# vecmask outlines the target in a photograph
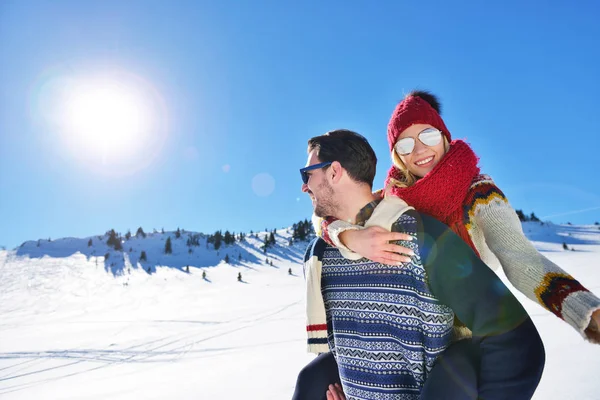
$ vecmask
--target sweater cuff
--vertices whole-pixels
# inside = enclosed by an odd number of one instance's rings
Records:
[[[591,316],[596,310],[600,309],[600,299],[590,292],[586,290],[587,291],[578,291],[571,294],[564,301],[562,308],[562,313],[564,320],[574,327],[584,338],[594,343],[600,343],[600,342],[588,336],[585,332],[591,320]]]
[[[329,224],[327,228],[330,240],[333,242],[334,246],[338,248],[343,257],[350,260],[358,260],[362,258],[362,256],[354,252],[347,247],[340,241],[339,236],[342,232],[349,230],[359,230],[364,228],[345,221],[337,220]]]

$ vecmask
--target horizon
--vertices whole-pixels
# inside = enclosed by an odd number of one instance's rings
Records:
[[[208,234],[222,229],[238,232],[286,227],[312,216],[311,200],[302,192],[298,169],[305,165],[307,139],[341,127],[366,136],[379,158],[374,188],[380,187],[391,164],[386,136],[387,122],[396,104],[412,89],[426,89],[441,98],[442,116],[454,139],[466,139],[480,158],[481,171],[493,178],[514,208],[558,224],[592,225],[600,220],[600,187],[596,173],[600,98],[598,76],[600,28],[594,17],[600,13],[600,4],[585,1],[576,5],[519,2],[450,4],[443,2],[418,4],[383,1],[376,6],[355,2],[285,4],[273,1],[256,8],[255,2],[157,2],[108,0],[100,3],[32,0],[0,4],[0,181],[3,191],[0,200],[0,247],[13,248],[28,240],[94,236],[112,229],[124,233],[128,229],[189,230]]]

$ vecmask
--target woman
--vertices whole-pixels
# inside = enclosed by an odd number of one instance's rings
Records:
[[[571,325],[586,339],[594,343],[600,343],[600,300],[570,275],[535,250],[523,233],[520,220],[502,192],[488,176],[480,174],[477,157],[466,143],[459,140],[451,141],[451,135],[440,115],[440,105],[436,97],[427,92],[414,91],[398,104],[388,124],[388,140],[393,162],[386,179],[386,195],[399,196],[419,211],[428,214],[445,223],[455,232],[489,265],[501,265],[509,281],[521,292]],[[405,248],[389,243],[395,236],[378,228],[361,229],[346,222],[327,219],[321,222],[318,234],[330,243],[338,247],[347,258],[366,258],[385,263],[398,263],[405,260]],[[429,376],[436,376],[437,388],[442,381],[449,385],[458,384],[451,374],[464,373],[464,382],[472,381],[477,365],[477,352],[469,343],[470,332],[457,321],[455,343],[447,349]],[[302,377],[316,374],[309,364],[299,376],[297,387],[307,384]],[[343,398],[339,388],[331,385],[327,396],[331,399]],[[314,365],[333,365],[328,355],[321,355]],[[423,395],[435,397],[435,389],[426,385]]]

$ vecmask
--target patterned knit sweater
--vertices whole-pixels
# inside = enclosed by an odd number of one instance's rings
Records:
[[[407,266],[392,266],[376,263],[363,258],[356,261],[345,259],[337,248],[326,244],[323,240],[319,239],[309,247],[306,259],[321,268],[320,287],[326,315],[327,337],[328,346],[336,358],[346,399],[390,399],[417,400],[423,384],[436,359],[446,349],[451,339],[454,312],[434,298],[427,284],[425,270],[418,256]],[[402,231],[416,235],[416,220],[408,215],[402,215],[397,222],[403,226]],[[309,343],[319,338],[309,338]]]
[[[331,351],[336,358],[344,392],[349,399],[418,399],[423,384],[437,357],[451,341],[453,313],[471,329],[480,347],[482,365],[497,364],[497,360],[518,357],[534,357],[537,349],[542,349],[541,340],[534,327],[529,333],[519,330],[525,320],[531,322],[522,306],[502,282],[465,242],[445,225],[431,217],[417,212],[397,197],[388,197],[378,202],[373,202],[362,209],[359,215],[368,215],[364,226],[378,225],[386,229],[411,234],[416,240],[400,241],[401,245],[411,248],[415,253],[410,263],[399,266],[382,265],[363,258],[355,261],[344,258],[339,250],[318,237],[309,247],[304,259],[307,284],[307,326],[309,351]],[[515,369],[509,362],[494,368],[494,379],[501,381],[515,379]],[[523,343],[532,349],[531,355],[523,352]]]
[[[494,270],[501,265],[509,281],[522,293],[574,327],[584,338],[591,340],[584,332],[589,324],[592,313],[600,308],[600,299],[584,287],[574,278],[538,252],[525,236],[519,218],[503,193],[487,175],[478,175],[473,181],[463,206],[464,215],[463,220],[472,241],[483,261]],[[361,258],[358,254],[352,252],[340,242],[339,235],[343,230],[360,228],[343,221],[336,220],[330,223],[323,223],[323,231],[317,228],[318,234],[339,248],[344,257],[351,259]],[[468,331],[458,335],[468,336]],[[320,222],[315,225],[321,227]]]

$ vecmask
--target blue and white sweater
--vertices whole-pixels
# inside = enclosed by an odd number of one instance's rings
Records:
[[[366,259],[346,260],[336,248],[329,246],[320,238],[312,242],[305,257],[305,274],[307,282],[307,324],[309,351],[320,352],[331,350],[336,358],[344,392],[348,399],[418,399],[422,386],[437,357],[451,341],[454,313],[473,333],[473,341],[479,345],[482,365],[495,365],[501,360],[513,359],[518,365],[520,357],[539,356],[544,351],[539,336],[525,310],[499,278],[477,256],[468,245],[445,225],[434,219],[400,204],[389,204],[387,198],[375,207],[365,226],[378,225],[388,229],[413,235],[417,240],[400,242],[403,246],[412,248],[415,253],[411,263],[400,266],[383,265]],[[504,369],[494,369],[494,376],[485,379],[503,382],[514,378],[513,364],[507,363]],[[518,329],[527,321],[532,328],[526,333]]]
[[[314,269],[317,263],[320,270],[320,289],[325,309],[328,346],[336,358],[345,395],[349,399],[418,399],[422,386],[438,355],[445,350],[451,339],[454,313],[434,298],[428,286],[426,272],[417,254],[409,265],[393,266],[376,263],[366,259],[354,261],[345,259],[336,248],[328,245],[321,239],[316,239],[310,246],[306,256],[307,266]],[[401,225],[402,231],[416,236],[417,228],[415,217],[404,214],[395,221]],[[309,344],[324,343],[323,338],[309,338]],[[404,245],[416,247],[416,241]]]

